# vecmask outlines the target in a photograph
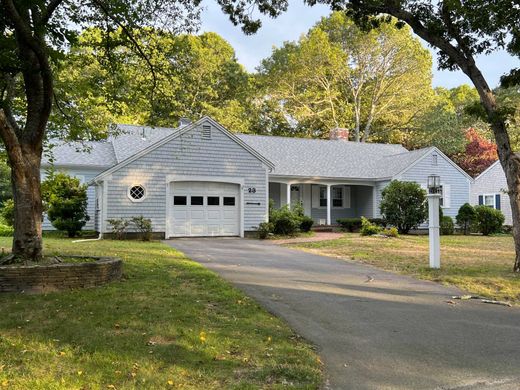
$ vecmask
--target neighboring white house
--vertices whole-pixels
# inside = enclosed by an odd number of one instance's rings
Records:
[[[301,202],[306,214],[312,217],[317,224],[330,225],[344,217],[378,217],[382,190],[393,179],[414,181],[425,187],[428,175],[435,174],[441,176],[443,214],[455,217],[460,206],[469,201],[471,178],[452,161],[435,147],[409,151],[400,145],[349,142],[347,131],[331,131],[331,140],[326,140],[250,135],[231,133],[208,116],[199,121],[176,128],[156,128],[139,126],[119,125],[120,135],[101,142],[89,142],[90,153],[79,150],[76,144],[55,145],[52,150],[54,168],[84,179],[90,183],[89,200],[90,227],[102,233],[110,233],[109,219],[143,216],[152,220],[154,232],[165,237],[190,236],[241,236],[256,229],[260,222],[267,221],[269,198],[278,206]],[[41,169],[46,170],[52,163],[45,160]],[[51,225],[46,222],[43,229],[52,229]]]
[[[512,213],[510,203],[510,199],[507,193],[507,184],[505,174],[499,161],[496,162],[474,179],[471,189],[470,203],[473,205],[485,205],[502,211],[505,217],[505,225],[512,226]]]

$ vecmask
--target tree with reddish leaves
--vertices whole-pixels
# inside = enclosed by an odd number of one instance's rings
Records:
[[[492,141],[482,136],[474,127],[467,130],[465,135],[467,142],[464,153],[461,153],[453,156],[453,160],[472,177],[476,177],[496,161],[498,160],[497,145]]]

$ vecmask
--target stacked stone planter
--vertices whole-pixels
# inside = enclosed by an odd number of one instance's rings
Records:
[[[117,258],[99,257],[101,258],[89,257],[89,259],[97,259],[97,260],[74,263],[63,263],[48,265],[12,266],[0,266],[0,292],[13,292],[40,293],[64,290],[95,287],[120,279],[122,275],[122,260]],[[66,256],[71,257],[83,258],[80,256]]]

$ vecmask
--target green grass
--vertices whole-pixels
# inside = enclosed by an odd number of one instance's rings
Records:
[[[458,235],[441,237],[441,270],[433,270],[428,267],[428,236],[402,236],[398,238],[363,237],[356,233],[347,233],[342,239],[309,243],[292,244],[293,247],[339,258],[361,261],[384,269],[446,284],[456,285],[464,290],[486,297],[516,302],[520,304],[520,275],[512,272],[515,256],[513,237],[506,235],[490,237],[478,236],[464,236]]]
[[[167,388],[202,389],[317,388],[321,382],[320,360],[311,347],[291,331],[286,324],[270,314],[211,272],[163,244],[125,241],[98,241],[73,244],[69,239],[44,239],[46,253],[120,256],[124,261],[124,280],[99,288],[41,295],[0,294],[0,389],[162,389]],[[0,237],[0,247],[10,247],[10,239]]]

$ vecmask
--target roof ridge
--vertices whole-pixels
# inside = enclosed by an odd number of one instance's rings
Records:
[[[296,137],[280,136],[274,135],[256,134],[238,133],[234,133],[238,136],[263,137],[261,138],[274,138],[294,140],[315,141],[334,142],[339,144],[343,143],[347,143],[357,145],[375,145],[394,146],[398,146],[404,148],[403,144],[393,143],[366,142],[345,141],[325,139],[319,138]]]

